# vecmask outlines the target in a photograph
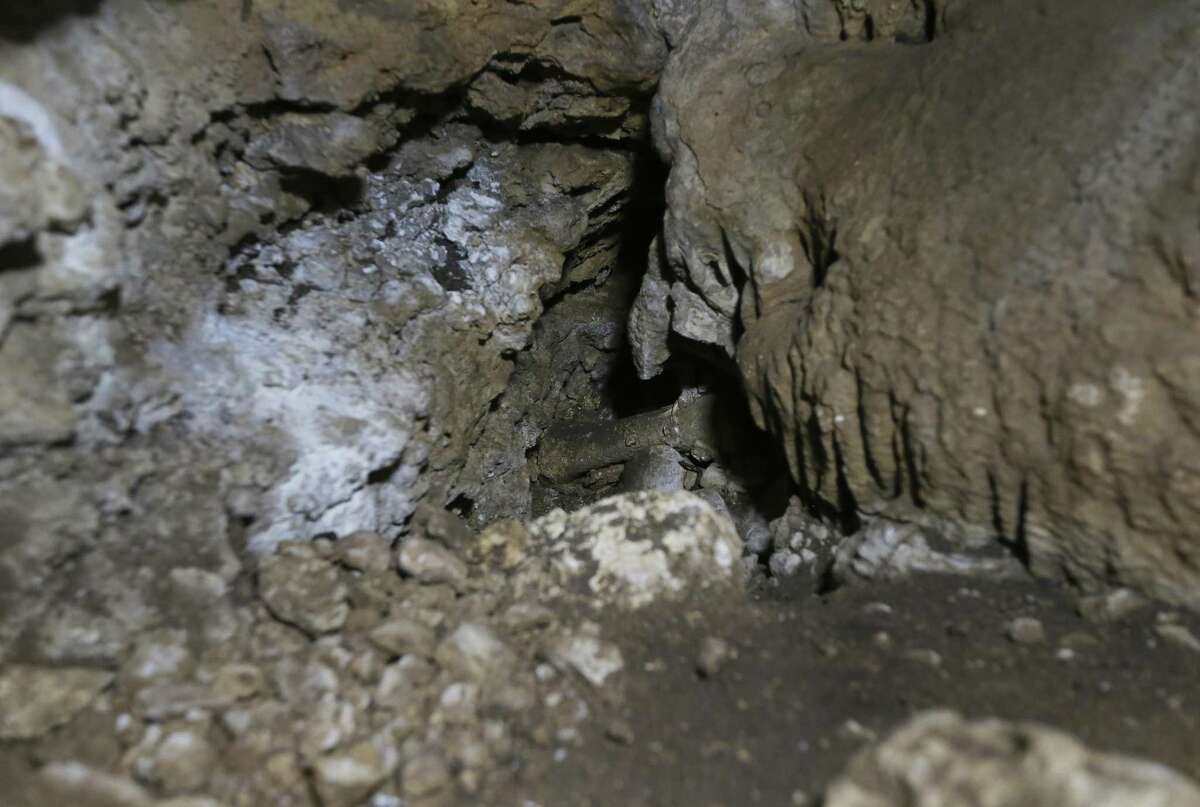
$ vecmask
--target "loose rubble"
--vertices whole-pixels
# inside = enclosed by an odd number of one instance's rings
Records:
[[[203,589],[211,612],[232,629],[216,642],[191,610],[135,639],[115,669],[10,665],[0,668],[0,740],[27,745],[48,762],[29,786],[42,803],[73,803],[87,797],[106,807],[341,807],[496,803],[514,793],[524,766],[581,764],[598,751],[586,738],[641,754],[640,739],[654,732],[631,707],[630,692],[658,698],[654,681],[673,665],[711,697],[747,695],[762,684],[758,646],[743,643],[727,617],[748,605],[734,559],[741,553],[731,523],[699,497],[680,491],[624,494],[571,514],[554,513],[533,522],[499,524],[455,550],[415,528],[394,550],[380,536],[357,533],[346,545],[326,541],[286,542],[262,559],[245,584],[221,585],[190,572],[174,577],[194,583],[169,589],[188,603]],[[869,599],[862,590],[848,622],[871,628],[853,645],[837,634],[816,632],[802,654],[812,664],[840,669],[888,656],[923,679],[949,680],[963,668],[951,645],[937,644],[938,626],[920,643],[905,641],[903,604]],[[858,709],[832,725],[819,741],[848,748],[874,741],[883,726]],[[676,626],[676,657],[628,642],[630,614]],[[1023,642],[1050,634],[1033,599],[1005,609],[1023,615],[995,627]],[[1193,622],[1166,610],[1146,627],[1147,638],[1183,637]],[[1092,654],[1099,640],[1080,629],[1054,633],[1058,653]],[[770,761],[743,742],[712,747],[748,770]],[[863,801],[844,783],[830,792],[833,807],[894,803]],[[98,759],[75,744],[90,732],[112,753]],[[1072,759],[1074,745],[1056,740],[1046,747],[1056,760]],[[948,582],[966,602],[980,599],[979,591]],[[404,546],[420,548],[419,558],[397,563]],[[1191,654],[1182,638],[1161,653]],[[922,780],[916,785],[935,795],[942,782]],[[1171,702],[1184,710],[1188,693],[1177,692]],[[1045,744],[1033,734],[1032,755]]]
[[[393,567],[387,543],[372,533],[355,533],[340,544],[286,542],[258,562],[257,600],[234,606],[229,590],[220,593],[222,607],[232,609],[236,630],[225,642],[209,643],[181,628],[160,629],[142,636],[117,674],[96,669],[7,666],[0,671],[0,740],[37,740],[89,709],[102,709],[123,752],[113,771],[98,770],[68,759],[44,769],[41,786],[64,799],[89,791],[116,807],[183,806],[178,797],[195,798],[195,805],[310,807],[314,793],[322,807],[393,803],[434,804],[429,799],[476,797],[508,782],[509,772],[530,749],[579,740],[581,720],[621,721],[612,698],[590,705],[588,693],[609,690],[623,666],[621,652],[592,621],[563,622],[564,609],[517,597],[494,577],[483,576],[450,548],[417,534],[402,541]],[[710,524],[707,536],[678,535],[669,545],[690,571],[697,569],[699,545],[712,552],[728,529],[689,501],[662,516],[685,514],[680,527]],[[606,546],[620,556],[623,538],[609,534]],[[573,677],[543,674],[547,662]],[[598,587],[599,595],[617,597],[618,589]],[[728,568],[710,559],[711,568],[727,574]]]
[[[999,547],[990,535],[958,532],[952,529],[934,530],[917,524],[893,522],[886,519],[876,519],[838,546],[833,567],[835,575],[843,581],[883,578],[920,573],[952,574],[967,576],[975,575],[996,579],[1019,579],[1027,574],[1015,556]],[[961,537],[960,545],[945,546],[947,538]]]

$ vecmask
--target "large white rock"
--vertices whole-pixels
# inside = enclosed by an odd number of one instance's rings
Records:
[[[1039,725],[1010,723],[996,719],[969,721],[951,711],[932,711],[917,716],[884,741],[861,752],[828,791],[825,807],[1200,807],[1200,787],[1162,765],[1113,754],[1093,752],[1067,734]]]
[[[742,546],[733,524],[704,500],[686,491],[664,492],[646,491],[609,497],[570,514],[557,509],[523,527],[509,523],[488,529],[481,538],[482,551],[501,557],[506,566],[519,570],[544,569],[548,578],[567,592],[584,590],[596,603],[637,610],[663,597],[677,596],[687,591],[731,584]]]

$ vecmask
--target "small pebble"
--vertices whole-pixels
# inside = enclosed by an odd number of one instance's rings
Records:
[[[1018,617],[1008,623],[1006,631],[1008,637],[1013,641],[1019,644],[1034,644],[1043,642],[1045,638],[1045,631],[1041,622],[1037,619],[1026,617]]]
[[[444,760],[435,754],[424,754],[411,759],[404,765],[402,777],[405,792],[411,797],[420,797],[430,795],[443,789],[450,782],[450,772]]]
[[[749,525],[746,529],[743,538],[745,550],[753,555],[757,555],[766,551],[770,546],[772,539],[771,533],[766,525],[757,522]]]
[[[401,545],[397,553],[397,565],[402,571],[421,582],[434,584],[443,583],[461,591],[465,585],[468,574],[467,565],[450,550],[441,545],[425,539],[411,537]]]
[[[821,655],[827,658],[835,658],[839,652],[837,645],[832,640],[822,639],[815,639],[814,643]]]
[[[1168,642],[1182,648],[1200,652],[1200,639],[1185,626],[1168,622],[1156,625],[1156,631],[1159,636]]]
[[[264,682],[263,675],[260,669],[252,664],[242,663],[230,663],[223,666],[218,670],[214,680],[213,687],[218,694],[230,700],[242,700],[257,694],[263,687]]]
[[[728,661],[736,657],[736,653],[729,643],[719,638],[713,637],[706,637],[702,643],[696,661],[696,669],[704,678],[711,678],[718,674]]]
[[[910,660],[936,668],[942,666],[942,658],[939,653],[931,649],[925,648],[911,649],[905,653],[905,657]]]
[[[622,745],[630,745],[634,740],[634,732],[632,726],[625,720],[618,718],[610,721],[606,727],[605,733],[607,738]]]
[[[1074,650],[1076,652],[1097,647],[1101,642],[1090,634],[1080,631],[1076,631],[1068,634],[1062,637],[1059,642],[1060,646]]]
[[[839,734],[846,739],[869,742],[874,742],[877,738],[877,733],[853,719],[849,719],[844,722],[839,730]]]
[[[1127,589],[1116,589],[1109,592],[1082,597],[1077,604],[1077,611],[1087,620],[1098,623],[1120,621],[1145,606],[1147,602],[1142,597]]]
[[[378,533],[367,531],[357,531],[343,538],[336,544],[337,558],[343,565],[361,572],[387,572],[391,565],[391,555],[390,542]]]
[[[787,578],[795,576],[799,571],[803,561],[800,555],[789,550],[772,553],[769,562],[769,568],[772,575],[777,578]]]

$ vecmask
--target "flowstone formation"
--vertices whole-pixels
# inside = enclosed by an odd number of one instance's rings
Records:
[[[1198,382],[1195,295],[1200,209],[1199,157],[1200,8],[1190,2],[871,2],[850,3],[665,3],[672,53],[654,103],[654,141],[670,167],[661,266],[652,265],[631,323],[644,377],[653,375],[672,335],[740,371],[758,423],[775,435],[807,504],[821,511],[870,511],[936,523],[946,533],[984,532],[1012,546],[1038,570],[1092,588],[1119,582],[1179,603],[1200,606],[1200,535],[1197,531]]]

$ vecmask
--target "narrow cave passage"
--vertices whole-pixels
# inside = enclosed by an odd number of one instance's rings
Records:
[[[618,218],[564,259],[563,280],[543,292],[545,310],[534,328],[529,348],[516,355],[511,383],[493,405],[500,419],[515,419],[515,431],[532,435],[526,453],[530,492],[528,516],[539,517],[555,507],[572,511],[619,492],[688,490],[698,492],[720,510],[733,517],[743,535],[762,536],[768,521],[782,513],[792,489],[786,467],[774,443],[751,423],[739,381],[726,364],[709,365],[703,346],[680,345],[658,375],[648,380],[638,379],[628,330],[630,314],[663,222],[666,169],[648,149],[636,157],[634,178]],[[575,268],[588,259],[596,241],[616,240],[610,263],[580,277]],[[475,524],[526,513],[478,512]],[[490,498],[486,483],[479,497]]]

